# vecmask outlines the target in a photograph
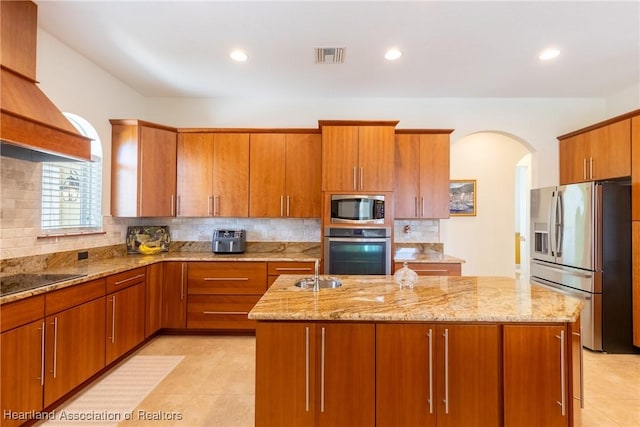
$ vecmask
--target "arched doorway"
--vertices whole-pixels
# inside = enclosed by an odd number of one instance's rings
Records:
[[[476,180],[476,216],[453,216],[447,220],[442,220],[440,225],[441,237],[446,253],[464,259],[463,275],[498,275],[512,277],[516,277],[516,246],[514,242],[515,232],[523,227],[521,219],[526,207],[519,206],[516,214],[516,203],[528,203],[528,191],[530,178],[526,179],[524,187],[520,185],[521,181],[516,179],[518,164],[522,167],[527,166],[525,176],[530,177],[530,163],[519,163],[534,150],[531,145],[516,136],[498,131],[484,131],[468,135],[453,143],[451,147],[451,158],[450,179]],[[528,253],[523,253],[521,244],[521,266],[524,261],[528,262]],[[524,215],[527,222],[529,215]]]

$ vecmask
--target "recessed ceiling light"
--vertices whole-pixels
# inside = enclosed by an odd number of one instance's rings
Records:
[[[247,54],[244,51],[237,49],[235,50],[234,50],[230,53],[230,57],[235,61],[239,62],[243,62],[247,60],[248,58]]]
[[[401,57],[402,53],[399,49],[395,48],[391,48],[384,54],[385,59],[392,61],[396,60]]]
[[[538,55],[539,59],[543,61],[547,61],[555,58],[559,56],[560,52],[558,49],[554,48],[548,48],[544,50]]]

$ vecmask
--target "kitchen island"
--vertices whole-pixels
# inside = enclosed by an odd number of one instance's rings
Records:
[[[314,291],[293,286],[301,276],[280,276],[250,312],[248,318],[258,320],[256,335],[256,426],[495,426],[573,426],[574,400],[580,397],[580,365],[579,315],[582,304],[580,300],[525,282],[503,277],[420,277],[412,289],[399,289],[391,276],[337,276],[343,287]]]

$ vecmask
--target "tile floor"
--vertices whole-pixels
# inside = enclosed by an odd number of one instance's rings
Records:
[[[206,427],[253,427],[254,407],[255,337],[223,336],[158,336],[135,353],[146,355],[184,355],[184,359],[143,401],[134,412],[141,410],[152,415],[170,417],[180,413],[182,420],[135,420],[120,422],[119,427],[149,426],[158,427],[173,426]],[[640,355],[606,355],[585,350],[584,356],[585,370],[585,408],[576,415],[575,427],[640,427]]]

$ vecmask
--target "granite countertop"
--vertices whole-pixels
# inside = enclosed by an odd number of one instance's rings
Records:
[[[295,281],[304,276],[280,276],[250,312],[248,318],[259,320],[379,321],[462,322],[572,322],[577,319],[583,304],[581,300],[527,282],[505,277],[436,276],[420,276],[412,290],[399,288],[393,281],[393,276],[334,276],[343,282],[343,286],[336,289],[323,289],[317,292],[307,289],[300,289],[294,286]]]
[[[244,261],[273,262],[313,262],[321,256],[303,252],[258,252],[238,254],[214,254],[210,250],[206,252],[187,251],[183,252],[165,252],[155,255],[131,255],[115,256],[110,258],[93,261],[84,261],[75,263],[71,265],[48,268],[44,271],[29,271],[29,273],[37,273],[58,274],[58,273],[83,275],[83,277],[63,281],[29,290],[11,294],[0,297],[0,305],[33,296],[64,288],[125,271],[131,269],[145,266],[164,261]],[[7,273],[2,276],[12,275]]]

